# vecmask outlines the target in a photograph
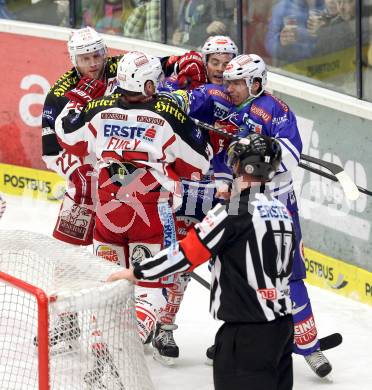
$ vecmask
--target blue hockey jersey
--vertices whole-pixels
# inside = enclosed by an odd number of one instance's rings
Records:
[[[232,107],[229,114],[229,121],[236,125],[240,130],[237,136],[244,137],[253,132],[276,138],[280,142],[282,149],[282,163],[276,175],[270,183],[268,183],[272,191],[272,195],[279,198],[288,207],[293,203],[288,195],[293,191],[292,173],[291,172],[298,164],[302,150],[302,143],[297,124],[295,115],[283,101],[267,92],[265,92],[257,98],[250,99],[239,106]]]

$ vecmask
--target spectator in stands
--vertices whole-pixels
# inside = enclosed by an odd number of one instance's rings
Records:
[[[315,37],[310,32],[307,26],[310,13],[310,9],[322,11],[324,7],[323,1],[319,3],[320,0],[281,0],[272,8],[272,15],[267,34],[265,43],[266,49],[273,59],[273,64],[278,66],[298,61],[312,56],[314,52],[316,41]]]
[[[319,28],[316,34],[317,41],[315,51],[318,56],[329,57],[334,70],[330,78],[326,81],[336,86],[339,90],[348,93],[355,94],[355,81],[357,65],[355,61],[357,48],[356,43],[356,39],[357,33],[355,19],[355,0],[335,0],[337,9],[337,13]],[[364,80],[363,84],[367,87],[370,83],[370,69],[368,69],[372,64],[372,50],[366,46],[371,39],[370,26],[366,20],[362,20],[361,29],[361,38],[363,47],[362,56],[362,63],[364,67]],[[371,88],[366,87],[364,91],[368,94]],[[369,58],[368,49],[371,52]]]
[[[338,13],[341,19],[346,21],[350,21],[355,18],[355,0],[336,0]]]
[[[122,35],[123,25],[133,10],[134,6],[133,0],[99,0],[94,2],[90,1],[82,4],[83,24],[85,26],[89,26],[94,27],[96,31],[102,32],[110,34]]]
[[[198,0],[183,0],[179,9],[178,18],[178,27],[173,35],[172,43],[178,45],[186,45],[194,47],[198,47],[202,45],[208,36],[215,35],[224,35],[235,36],[233,28],[227,27],[233,25],[235,10],[235,2],[229,1],[221,1],[208,0],[204,1]]]
[[[6,2],[4,0],[0,0],[0,18],[5,19],[14,19],[14,17],[11,12],[10,13],[7,7]]]
[[[355,39],[356,35],[355,24],[355,0],[337,0],[333,1],[329,0],[325,2],[327,6],[326,13],[314,18],[314,22],[318,22],[314,30],[313,34],[316,38],[316,42],[315,51],[317,55],[324,55],[330,52],[334,52],[355,47]],[[336,5],[335,9],[331,8],[334,3]],[[328,10],[332,10],[334,14],[330,14]]]
[[[267,62],[271,62],[269,59],[269,55],[265,47],[265,39],[268,29],[268,25],[271,15],[273,0],[262,0],[258,2],[251,2],[248,7],[244,7],[242,13],[243,11],[244,51],[252,53],[258,53]]]
[[[151,41],[161,41],[161,17],[160,12],[161,0],[135,0],[135,7],[125,23],[123,31],[123,35],[130,38],[143,39]]]

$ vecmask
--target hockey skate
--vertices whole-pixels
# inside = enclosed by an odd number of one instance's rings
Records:
[[[154,333],[154,331],[152,330],[143,344],[145,354],[150,353],[152,350],[151,343],[153,339]]]
[[[179,357],[179,349],[174,340],[173,335],[173,330],[177,330],[178,326],[174,324],[163,324],[157,323],[155,333],[152,343],[154,349],[153,354],[153,358],[158,361],[164,365],[171,366],[175,364],[175,359]]]
[[[77,314],[75,313],[68,312],[59,315],[57,320],[55,324],[52,328],[49,334],[49,343],[50,349],[52,354],[56,354],[68,352],[78,349],[77,340],[80,336],[81,331],[79,326]],[[36,335],[34,338],[34,344],[37,348],[38,344],[38,339]]]
[[[93,368],[84,375],[84,382],[88,385],[90,390],[101,389],[111,389],[126,390],[122,382],[121,382],[119,373],[114,363],[111,355],[106,344],[104,343],[94,343],[91,347],[94,360]]]
[[[326,376],[331,372],[332,368],[332,367],[330,363],[321,350],[317,350],[310,354],[311,355],[304,356],[306,361],[310,367],[320,378],[324,378]]]

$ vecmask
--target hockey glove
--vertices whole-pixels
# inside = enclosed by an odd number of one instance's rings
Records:
[[[95,192],[94,175],[94,170],[91,164],[85,164],[74,170],[74,171],[70,176],[69,186],[67,192],[71,199],[76,203],[80,205],[93,205],[92,194],[92,185],[94,186],[93,193]]]
[[[162,66],[165,76],[165,77],[169,77],[170,76],[174,73],[177,72],[178,62],[180,56],[172,56],[174,55],[171,56],[162,58],[161,60]]]
[[[93,241],[93,233],[95,213],[95,209],[94,202],[92,198],[92,185],[95,196],[94,176],[93,166],[86,164],[76,169],[70,176],[69,186],[61,206],[57,222],[53,232],[53,237],[60,240],[71,244],[82,245],[90,245]]]
[[[230,134],[235,135],[239,131],[239,127],[235,124],[231,122],[228,120],[217,120],[214,125],[216,128],[225,130],[227,132]]]
[[[211,131],[209,132],[211,145],[212,145],[214,154],[220,153],[223,149],[227,149],[231,141],[231,140],[228,136],[226,137],[215,132]],[[229,121],[225,120],[219,120],[214,123],[215,128],[223,130],[232,135],[236,135],[239,131],[239,127]]]
[[[92,100],[103,96],[106,89],[106,85],[102,81],[94,79],[87,77],[83,77],[79,82],[76,87],[71,90],[66,92],[65,95],[70,101],[73,101],[83,105],[85,105]]]
[[[206,83],[207,79],[205,67],[203,62],[202,57],[199,53],[194,51],[190,51],[182,56],[178,61],[178,73],[177,78],[180,88],[183,89],[187,88],[192,89],[196,88]]]

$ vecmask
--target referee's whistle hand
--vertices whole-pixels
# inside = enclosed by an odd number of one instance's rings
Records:
[[[108,277],[107,282],[111,282],[123,279],[125,279],[132,282],[132,283],[136,283],[137,279],[134,277],[133,270],[131,269],[123,269],[123,270],[116,272],[112,274]]]

